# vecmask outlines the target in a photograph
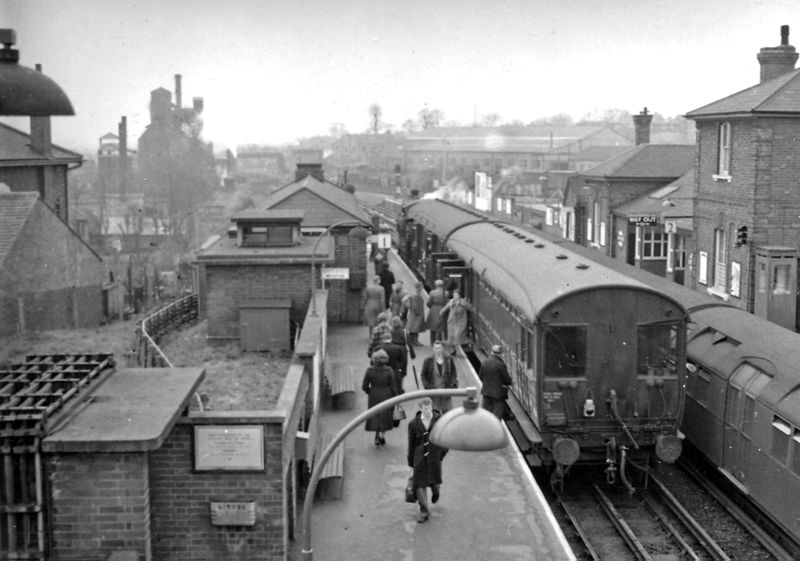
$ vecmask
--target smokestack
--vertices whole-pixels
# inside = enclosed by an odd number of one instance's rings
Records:
[[[127,126],[127,120],[125,116],[122,116],[118,128],[119,145],[118,148],[120,192],[123,197],[126,195],[127,187],[128,169]]]
[[[180,74],[175,74],[175,104],[178,109],[182,108],[182,89],[181,84],[182,78]]]
[[[635,131],[635,145],[637,146],[643,144],[649,144],[650,140],[650,127],[652,119],[652,115],[648,113],[647,107],[644,107],[640,114],[633,116]]]
[[[760,83],[779,77],[794,70],[794,66],[798,59],[798,54],[795,48],[789,44],[789,25],[781,25],[781,44],[776,47],[763,47],[757,55],[757,59],[760,65]]]

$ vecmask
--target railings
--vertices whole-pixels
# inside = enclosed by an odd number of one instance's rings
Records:
[[[198,293],[192,293],[178,300],[146,317],[140,324],[137,331],[137,345],[135,351],[137,364],[143,367],[172,367],[171,363],[158,345],[162,338],[169,333],[186,324],[195,322],[198,317]]]

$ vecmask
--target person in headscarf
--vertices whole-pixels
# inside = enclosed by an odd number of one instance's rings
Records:
[[[362,390],[368,395],[368,408],[372,408],[382,402],[399,394],[394,370],[388,366],[388,354],[382,350],[376,350],[372,356],[372,364],[366,369],[362,383]],[[375,432],[374,442],[376,446],[386,445],[385,433],[393,428],[393,411],[391,407],[367,418],[365,425],[365,431]]]

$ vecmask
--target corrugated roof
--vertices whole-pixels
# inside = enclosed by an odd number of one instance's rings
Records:
[[[761,83],[691,111],[684,116],[693,119],[707,116],[746,113],[800,113],[800,68],[772,80]]]
[[[676,178],[680,177],[694,166],[696,149],[694,145],[664,145],[642,144],[585,171],[581,174],[584,178],[605,180],[614,179]]]
[[[0,265],[4,262],[10,251],[17,237],[25,224],[32,209],[39,197],[37,192],[19,192],[15,193],[0,193]]]
[[[26,161],[40,161],[48,159],[52,165],[52,159],[64,161],[60,163],[78,163],[82,161],[82,155],[62,148],[54,144],[52,146],[52,158],[46,158],[40,153],[30,147],[31,139],[30,135],[0,122],[0,166],[5,165],[18,165],[19,160]]]

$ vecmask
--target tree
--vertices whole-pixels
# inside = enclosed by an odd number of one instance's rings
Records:
[[[444,119],[444,114],[441,110],[435,109],[429,109],[426,107],[419,111],[419,119],[422,125],[423,130],[430,128],[438,127]]]
[[[497,113],[491,113],[481,116],[481,126],[490,127],[494,127],[498,125],[502,117]]]
[[[369,113],[371,117],[371,127],[373,134],[377,135],[379,130],[380,124],[380,120],[382,116],[382,111],[381,107],[377,103],[373,103],[369,108]]]
[[[330,135],[335,138],[338,139],[347,134],[346,127],[343,123],[339,122],[335,122],[330,125],[329,130]]]
[[[408,119],[401,125],[401,128],[406,134],[418,131],[417,130],[417,123],[412,119]]]

